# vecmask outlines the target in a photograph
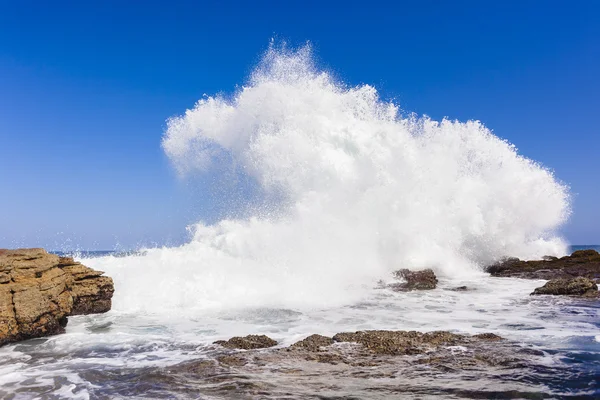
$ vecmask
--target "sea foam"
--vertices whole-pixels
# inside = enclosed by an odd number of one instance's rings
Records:
[[[397,268],[433,268],[440,276],[476,276],[482,266],[504,256],[531,258],[547,255],[565,255],[566,245],[556,232],[569,216],[570,206],[568,188],[556,180],[551,171],[518,154],[514,146],[496,136],[479,121],[438,121],[403,113],[395,103],[381,99],[376,89],[369,85],[350,86],[337,81],[332,75],[316,66],[309,46],[294,50],[271,46],[244,86],[231,95],[206,96],[180,116],[169,119],[162,146],[181,176],[208,174],[225,167],[253,183],[260,195],[241,205],[246,211],[245,217],[224,219],[211,225],[200,222],[193,226],[193,240],[180,247],[148,250],[143,256],[121,258],[118,263],[95,261],[116,279],[115,308],[156,311],[223,309],[246,307],[324,307],[354,302]]]

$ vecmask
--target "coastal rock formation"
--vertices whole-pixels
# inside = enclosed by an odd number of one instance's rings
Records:
[[[230,349],[241,349],[245,350],[266,348],[276,346],[278,342],[274,340],[265,335],[248,335],[244,337],[234,337],[226,341],[222,341],[224,340],[214,342],[214,343]]]
[[[191,394],[200,392],[210,397],[228,397],[234,390],[236,398],[316,398],[325,397],[348,398],[368,398],[375,393],[381,398],[439,397],[440,393],[456,398],[456,389],[442,393],[437,386],[429,391],[423,382],[435,382],[437,377],[461,379],[466,378],[478,383],[478,398],[495,398],[500,393],[506,398],[527,397],[527,385],[504,388],[505,392],[500,392],[497,385],[498,379],[515,374],[529,374],[544,363],[544,353],[489,333],[471,336],[442,331],[429,333],[380,330],[338,333],[332,337],[312,335],[288,347],[258,350],[236,351],[216,346],[213,360],[202,358],[167,367],[144,371],[144,376],[152,376],[152,385],[165,379],[184,394],[187,382]],[[474,391],[464,391],[469,396]]]
[[[337,334],[332,338],[336,342],[352,342],[360,344],[366,349],[376,354],[399,355],[411,355],[424,353],[440,346],[454,346],[463,343],[467,340],[466,336],[451,333],[444,331],[437,331],[424,333],[413,331],[401,331],[371,330],[369,331],[361,331],[350,333],[346,332]],[[477,340],[487,340],[484,336]]]
[[[0,249],[0,345],[26,339],[62,333],[67,323],[67,316],[74,315],[107,312],[111,307],[111,300],[114,290],[112,278],[102,276],[102,272],[90,269],[68,257],[61,257],[48,253],[42,249],[28,249],[6,250]]]
[[[556,279],[568,279],[580,276],[591,279],[600,279],[600,254],[594,250],[582,250],[574,252],[572,255],[560,258],[552,257],[546,257],[542,260],[528,261],[523,261],[517,258],[508,258],[486,268],[487,272],[496,277],[512,277],[530,279],[543,279],[547,280]]]
[[[453,346],[471,344],[475,342],[490,342],[503,340],[500,336],[490,333],[477,334],[472,336],[456,334],[445,331],[422,332],[412,331],[366,330],[367,331],[345,332],[339,333],[331,337],[315,334],[293,344],[284,350],[295,350],[311,352],[328,351],[327,347],[337,343],[355,343],[361,345],[366,350],[375,354],[396,355],[413,355],[427,353],[441,346]],[[275,346],[277,342],[265,335],[250,335],[243,337],[234,337],[226,341],[222,340],[213,343],[229,349],[240,349],[247,350],[267,348]]]
[[[317,351],[323,347],[326,347],[331,345],[335,342],[333,338],[316,334],[314,334],[298,342],[294,343],[290,348],[303,349],[310,351]]]
[[[82,315],[102,313],[109,311],[111,309],[114,287],[112,278],[104,276],[102,271],[97,271],[85,266],[69,257],[60,257],[59,262],[59,266],[63,271],[72,276],[73,280],[71,287],[71,294],[73,297],[73,306],[70,315]]]
[[[566,278],[562,279],[554,279],[549,281],[542,287],[536,288],[532,294],[533,295],[565,295],[587,297],[598,297],[599,293],[597,284],[593,281],[584,277],[579,277],[571,279]]]
[[[438,281],[436,275],[431,269],[427,269],[418,271],[413,271],[406,269],[402,269],[394,272],[396,278],[405,280],[405,282],[388,285],[391,289],[398,291],[423,290],[430,290],[436,288]]]

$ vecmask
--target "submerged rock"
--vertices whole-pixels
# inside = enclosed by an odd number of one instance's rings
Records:
[[[498,341],[503,340],[503,338],[493,333],[484,333],[480,334],[477,334],[472,336],[472,337],[480,340],[489,341]]]
[[[421,290],[430,290],[436,288],[438,281],[436,276],[432,269],[428,269],[417,271],[412,271],[408,269],[402,269],[394,272],[394,276],[399,279],[403,279],[407,282],[389,285],[394,290],[400,291]]]
[[[222,365],[227,366],[242,366],[248,363],[248,360],[243,357],[235,355],[224,355],[217,357],[217,361]]]
[[[39,249],[0,250],[0,345],[26,339],[56,334],[64,332],[68,316],[73,315],[107,312],[111,307],[111,300],[114,290],[112,278],[101,276],[103,272],[93,270],[67,257],[60,257]]]
[[[551,280],[541,287],[535,289],[531,295],[564,295],[588,297],[598,297],[598,285],[593,281],[584,277],[579,277],[571,279],[555,279]]]
[[[277,345],[277,341],[274,340],[265,335],[248,335],[244,337],[234,337],[226,341],[222,340],[213,342],[214,343],[230,349],[241,349],[245,350],[267,348]]]
[[[448,289],[447,290],[459,292],[466,291],[467,291],[470,289],[466,286],[457,286],[459,287],[455,287]]]
[[[492,276],[501,277],[513,277],[531,279],[543,279],[547,280],[565,278],[571,278],[580,276],[591,279],[600,279],[600,254],[594,250],[582,250],[574,252],[572,255],[559,258],[546,256],[543,260],[524,261],[517,258],[508,258],[485,268]]]

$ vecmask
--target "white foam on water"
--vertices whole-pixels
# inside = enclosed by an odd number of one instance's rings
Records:
[[[174,312],[170,315],[145,311],[124,311],[114,310],[102,315],[71,317],[65,334],[52,337],[36,345],[19,344],[0,348],[0,391],[20,389],[33,393],[43,387],[55,387],[52,393],[65,397],[82,397],[89,393],[102,393],[102,387],[94,388],[85,375],[91,371],[126,371],[130,369],[164,367],[189,360],[210,357],[212,341],[250,334],[265,334],[277,340],[280,346],[286,346],[315,333],[331,336],[338,332],[374,329],[431,331],[442,330],[473,334],[491,332],[511,340],[545,349],[574,348],[573,337],[597,337],[596,322],[600,316],[600,308],[588,309],[569,300],[550,296],[529,296],[530,292],[544,282],[509,278],[494,278],[482,275],[465,279],[442,278],[436,290],[402,293],[387,289],[372,289],[361,301],[336,307],[301,309],[253,308],[221,310],[199,309],[197,315]],[[469,291],[453,291],[449,289],[465,285]],[[556,362],[555,356],[548,355],[548,366]],[[65,379],[60,385],[53,384],[55,379]]]
[[[181,247],[148,250],[145,256],[97,260],[92,265],[108,272],[116,281],[115,309],[169,314],[252,307],[310,308],[344,305],[364,297],[378,279],[385,278],[394,269],[431,267],[444,276],[476,276],[478,267],[506,255],[527,258],[566,254],[566,244],[554,233],[569,215],[569,190],[557,181],[549,170],[517,154],[515,147],[495,136],[479,122],[434,121],[426,117],[402,116],[397,105],[380,99],[374,87],[367,85],[349,86],[336,81],[330,74],[315,67],[309,46],[293,51],[271,46],[247,83],[228,98],[222,95],[204,98],[182,115],[170,119],[163,140],[163,148],[181,175],[208,174],[227,167],[256,183],[260,197],[251,204],[233,204],[232,208],[244,208],[250,217],[223,220],[211,226],[200,222],[193,227],[193,241]]]

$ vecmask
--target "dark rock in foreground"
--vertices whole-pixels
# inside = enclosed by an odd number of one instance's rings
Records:
[[[226,341],[222,341],[224,340],[214,342],[214,343],[230,349],[241,349],[245,350],[267,348],[277,345],[277,342],[265,335],[250,335],[243,337],[234,337]]]
[[[319,351],[322,347],[326,347],[331,345],[335,342],[333,338],[316,334],[314,334],[298,342],[294,343],[291,347],[294,348],[301,348],[310,351]]]
[[[26,249],[8,250],[0,249],[0,345],[17,341],[56,334],[64,332],[68,316],[81,314],[102,313],[110,310],[112,297],[114,290],[112,278],[101,276],[104,272],[96,271],[81,264],[68,257],[61,257],[48,253],[42,249]]]
[[[465,337],[442,331],[423,333],[412,331],[395,331],[374,330],[370,331],[360,331],[352,333],[338,333],[332,339],[337,342],[353,342],[361,344],[365,348],[377,354],[399,355],[416,354],[424,353],[433,347],[443,345],[449,346],[457,345]]]
[[[532,294],[533,295],[563,295],[587,297],[598,297],[598,285],[593,281],[584,277],[578,277],[571,279],[554,279],[549,281],[542,287],[536,288]]]
[[[468,290],[470,289],[466,286],[460,286],[452,288],[449,289],[445,289],[448,290],[458,292],[470,291]]]
[[[483,340],[488,341],[496,341],[503,340],[503,338],[495,334],[491,333],[481,333],[483,334],[478,334],[471,336],[474,338]]]
[[[325,351],[327,347],[337,343],[355,343],[360,345],[365,349],[375,354],[398,355],[410,355],[426,353],[440,346],[454,346],[481,341],[494,341],[503,340],[500,336],[490,333],[485,333],[471,336],[455,334],[445,331],[436,331],[424,333],[413,331],[365,330],[367,331],[347,332],[339,333],[331,337],[314,334],[302,340],[291,345],[287,350],[298,350],[312,352]],[[243,337],[234,337],[226,341],[222,340],[213,343],[229,349],[240,349],[247,350],[267,348],[277,345],[277,341],[265,335],[250,335]]]
[[[546,257],[542,260],[528,261],[523,261],[516,258],[509,258],[487,267],[485,270],[495,277],[512,277],[530,279],[543,279],[548,280],[555,279],[581,277],[592,279],[600,279],[600,254],[594,250],[582,250],[574,252],[571,256],[566,256],[561,258],[551,257]]]
[[[543,363],[544,353],[503,339],[492,333],[471,336],[442,331],[423,333],[419,332],[374,330],[339,333],[332,337],[312,335],[288,347],[258,350],[238,351],[217,347],[214,359],[191,361],[168,367],[163,375],[176,380],[172,386],[180,388],[187,385],[207,396],[244,398],[244,399],[321,398],[427,398],[434,396],[454,398],[458,392],[470,398],[529,398],[530,384],[511,377],[525,375]],[[471,382],[468,391],[454,392],[450,381],[465,389],[464,382]],[[439,391],[450,386],[449,392]]]
[[[401,269],[393,273],[396,278],[405,280],[407,282],[388,285],[391,289],[398,291],[423,290],[430,290],[436,288],[438,281],[436,275],[431,269],[427,269],[418,271],[413,271],[406,269]]]

